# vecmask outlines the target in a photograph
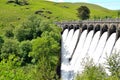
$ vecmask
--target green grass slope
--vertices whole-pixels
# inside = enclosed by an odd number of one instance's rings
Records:
[[[43,0],[27,0],[29,1],[29,5],[23,6],[17,5],[13,3],[6,4],[7,0],[0,0],[0,24],[10,24],[8,23],[13,24],[18,24],[22,22],[27,19],[28,16],[36,13],[39,17],[40,16],[50,19],[55,20],[60,20],[58,21],[65,20],[78,20],[77,15],[76,16],[77,11],[76,9],[82,5],[84,5],[88,7],[90,9],[91,13],[91,18],[93,18],[95,16],[99,17],[98,16],[102,18],[106,16],[110,16],[114,18],[117,16],[117,11],[111,10],[109,10],[105,8],[101,7],[97,5],[85,3],[59,3],[51,2]]]

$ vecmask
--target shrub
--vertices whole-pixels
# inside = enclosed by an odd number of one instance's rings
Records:
[[[8,59],[9,55],[14,54],[17,56],[18,54],[19,46],[18,48],[19,42],[13,39],[14,40],[10,39],[6,39],[2,46],[1,51],[1,56],[0,54],[1,59]]]
[[[15,35],[18,40],[19,41],[28,40],[32,40],[34,38],[40,37],[40,36],[42,32],[40,28],[41,20],[42,19],[35,17],[37,16],[30,16],[28,19],[28,21],[24,22],[21,26],[16,28],[15,31]]]
[[[107,67],[111,73],[111,76],[117,76],[120,80],[120,53],[114,53],[107,58],[107,63],[105,64],[109,67]]]
[[[77,80],[105,80],[103,79],[107,77],[105,76],[107,76],[105,71],[103,67],[99,65],[100,66],[96,66],[93,62],[89,61],[88,61],[86,65],[85,63],[85,67],[83,73],[77,76]],[[89,63],[89,64],[88,65],[88,63]]]
[[[32,51],[32,45],[30,41],[24,41],[22,42],[21,42],[19,46],[20,50],[19,52],[21,60],[22,60],[22,65],[26,65],[24,64],[29,63],[31,62],[31,57],[27,56],[30,54],[28,53]]]

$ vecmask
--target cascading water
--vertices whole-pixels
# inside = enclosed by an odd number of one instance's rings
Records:
[[[66,43],[63,43],[63,46],[62,51],[63,51],[62,55],[61,68],[61,74],[63,79],[68,80],[69,76],[68,73],[69,75],[69,65],[68,67],[69,63],[69,59],[65,57],[69,54],[68,52],[70,51],[68,51],[70,46],[69,45],[69,44],[71,41],[73,35],[74,29],[71,29],[69,32],[67,37],[66,38],[65,40],[64,38],[62,39],[66,41],[61,41]],[[67,33],[67,31],[65,32],[66,33]],[[65,34],[65,35],[66,35],[67,34]],[[64,32],[63,32],[63,33],[64,33]]]
[[[117,53],[119,53],[120,51],[120,37],[116,42],[114,47],[113,48],[112,54]]]
[[[61,53],[62,57],[61,55],[62,59],[61,60],[63,60],[63,56],[65,53],[65,44],[68,33],[68,29],[65,29],[62,36],[61,45],[62,46],[61,49]],[[63,62],[64,61],[62,61],[62,62]]]
[[[70,62],[70,67],[72,71],[73,69],[74,73],[76,73],[76,69],[75,71],[76,67],[75,69],[77,60],[79,58],[80,54],[80,53],[82,50],[84,44],[85,38],[86,40],[87,30],[84,30],[81,35],[77,46],[73,56],[72,57],[72,58]]]
[[[75,72],[77,72],[81,73],[83,70],[84,69],[82,65],[81,67],[82,64],[80,64],[84,62],[84,60],[85,56],[88,50],[92,39],[93,33],[94,31],[93,30],[89,32],[87,36],[83,47],[81,52],[79,54],[79,58],[78,58],[76,63],[75,66]]]
[[[93,37],[91,44],[88,51],[86,55],[86,58],[92,59],[92,56],[97,46],[100,36],[100,31],[97,31]]]
[[[92,58],[93,58],[93,62],[96,64],[97,64],[103,51],[104,47],[106,43],[107,35],[109,33],[105,32],[104,32],[102,36],[101,36],[95,51],[94,52]]]
[[[65,59],[63,55],[65,54],[65,44],[68,33],[68,29],[65,29],[62,36],[61,45],[62,46],[61,49],[61,73],[62,77],[61,75],[62,79],[64,79],[64,75],[63,77],[64,74],[64,71],[62,71],[66,68],[63,63]]]
[[[62,44],[61,53],[61,76],[62,80],[74,80],[74,78],[76,75],[77,74],[82,73],[83,69],[84,71],[84,66],[80,63],[87,62],[87,58],[93,59],[93,62],[97,65],[101,64],[102,65],[105,67],[104,63],[106,60],[106,54],[108,57],[112,54],[116,52],[120,52],[120,37],[116,42],[116,34],[115,32],[113,33],[109,36],[107,35],[110,33],[106,32],[108,31],[104,32],[100,37],[101,31],[99,31],[95,32],[95,35],[94,32],[94,30],[89,31],[89,34],[87,29],[80,33],[80,31],[79,29],[75,30],[75,33],[73,28],[72,30],[71,28],[70,32],[68,29],[65,29],[62,35],[62,42],[61,46]],[[106,68],[105,70],[109,75],[109,72]]]
[[[76,73],[75,70],[76,69],[75,66],[76,62],[79,57],[79,52],[82,51],[82,48],[84,44],[85,38],[86,40],[87,30],[84,30],[81,35],[78,43],[75,51],[73,56],[71,56],[72,58],[69,65],[70,71],[69,75],[70,75],[69,79],[67,80],[73,80],[74,76],[74,73]]]
[[[106,66],[101,64],[105,64],[107,57],[109,57],[112,51],[114,43],[115,43],[116,35],[116,33],[115,33],[111,34],[111,35],[108,39],[107,41],[104,49],[100,59],[98,63],[104,67],[104,68],[108,66]],[[105,70],[108,75],[110,75],[110,73],[108,69],[105,69]]]
[[[70,46],[68,52],[69,50],[68,54],[69,53],[67,56],[67,58],[70,58],[72,54],[77,43],[77,42],[79,35],[79,30],[80,29],[76,30],[69,45]]]
[[[69,53],[70,52],[69,49],[71,47],[70,44],[71,43],[74,31],[74,29],[71,29],[68,34],[68,38],[67,36],[65,45],[66,53],[62,56],[66,57]]]
[[[100,59],[98,63],[104,63],[106,61],[106,57],[109,57],[112,51],[114,43],[115,43],[116,35],[116,33],[112,33],[114,34],[110,34],[112,35],[109,37],[107,41],[104,49]]]

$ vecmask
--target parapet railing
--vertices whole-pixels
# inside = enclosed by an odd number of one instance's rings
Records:
[[[60,22],[56,22],[57,25],[68,24],[74,24],[87,23],[120,23],[120,18],[116,18],[118,19],[105,19],[93,20],[85,20],[73,21],[66,21]]]

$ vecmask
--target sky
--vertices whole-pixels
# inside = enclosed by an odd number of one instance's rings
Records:
[[[97,4],[103,7],[113,10],[120,10],[120,0],[48,0],[48,1],[61,2],[74,2],[72,3],[77,2],[85,2],[90,3]]]

